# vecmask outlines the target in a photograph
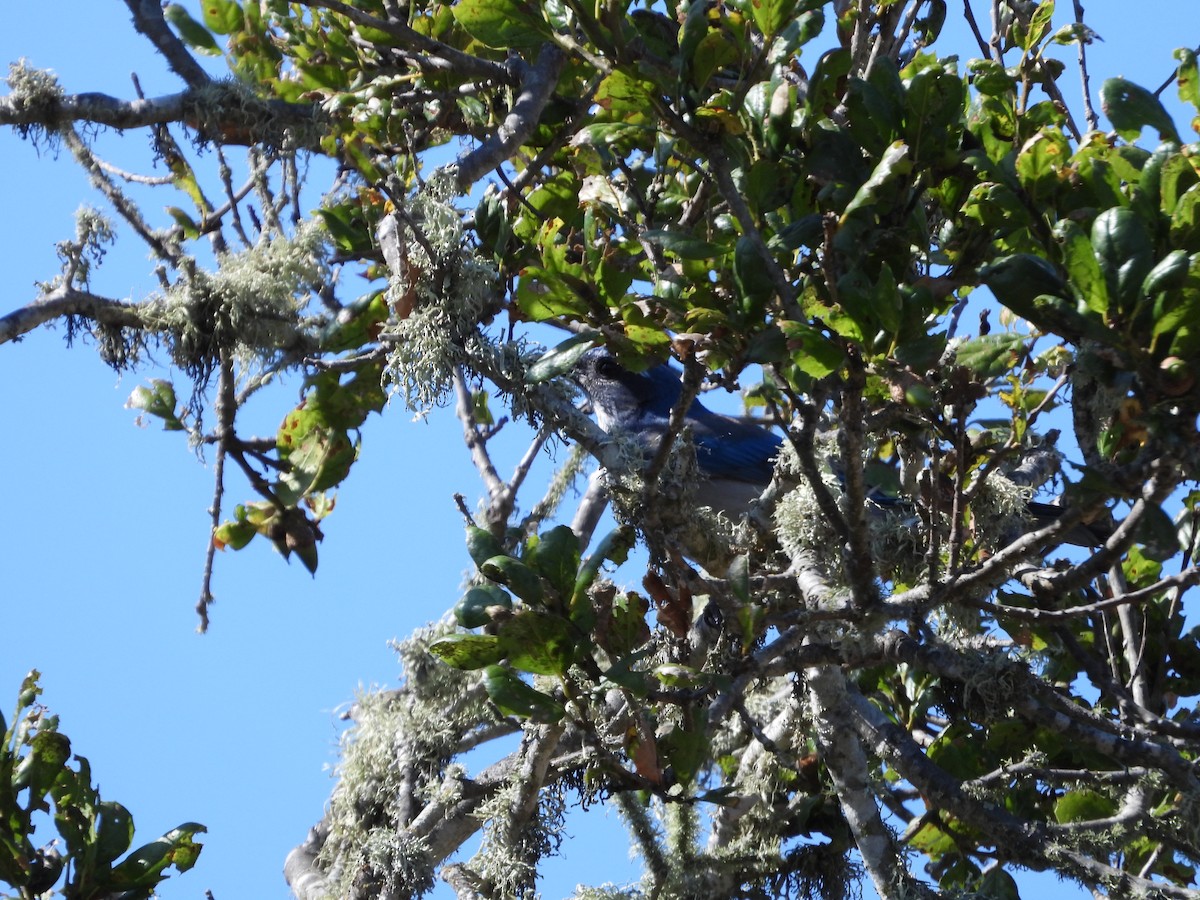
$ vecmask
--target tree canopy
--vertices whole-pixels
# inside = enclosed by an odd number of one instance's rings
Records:
[[[267,543],[318,576],[322,542],[337,540],[336,492],[371,448],[360,432],[371,414],[453,408],[482,487],[462,485],[468,582],[442,618],[399,643],[404,685],[359,698],[328,812],[286,862],[296,896],[416,897],[442,878],[462,897],[534,896],[540,862],[560,847],[565,809],[603,803],[619,810],[645,868],[638,884],[579,887],[577,897],[848,897],[866,880],[883,896],[1019,896],[1015,871],[1049,870],[1101,894],[1194,897],[1200,849],[1196,758],[1200,639],[1184,600],[1200,576],[1194,555],[1200,388],[1200,155],[1159,99],[1168,88],[1200,115],[1196,53],[1177,50],[1162,89],[1107,77],[1093,93],[1086,52],[1094,37],[1079,3],[805,0],[646,3],[204,0],[197,6],[125,0],[134,22],[182,82],[178,93],[154,97],[66,93],[50,72],[12,64],[0,124],[69,155],[86,170],[107,211],[83,207],[35,301],[0,316],[0,345],[56,323],[120,372],[168,359],[175,377],[155,371],[129,402],[210,460],[216,485],[198,614],[207,628],[214,567],[237,568],[236,550]],[[89,768],[41,709],[32,675],[0,749],[0,878],[29,898],[58,883],[66,897],[147,896],[169,865],[191,867],[202,825],[186,824],[133,853],[129,812],[93,789]],[[700,392],[739,392],[746,414],[785,438],[770,487],[736,520],[694,508],[695,457],[681,414]],[[625,435],[604,433],[586,414],[570,377],[583,352],[600,345],[633,372],[673,359],[685,386],[667,435],[649,458]],[[96,292],[91,278],[117,232],[132,234],[150,254],[159,289],[130,299]],[[91,138],[98,129],[145,130],[164,171],[148,203],[143,179],[105,164]],[[302,381],[302,397],[265,439],[244,426],[245,407],[285,374]],[[528,422],[533,440],[511,475],[499,469],[493,442],[509,420]],[[546,484],[531,476],[534,461],[558,443],[570,446]],[[63,847],[37,846],[31,825],[50,810]],[[311,158],[336,161],[332,184],[304,178]],[[942,48],[948,20],[962,18],[971,44]],[[198,59],[223,55],[230,75],[217,79]],[[1030,500],[1053,501],[1049,516],[1029,517]],[[1081,107],[1064,95],[1082,73]],[[478,833],[478,853],[455,856]]]

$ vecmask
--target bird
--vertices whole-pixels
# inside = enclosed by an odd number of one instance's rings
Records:
[[[684,416],[695,451],[696,464],[702,477],[696,485],[695,502],[735,519],[746,513],[751,501],[761,495],[772,479],[775,457],[784,442],[776,432],[711,410],[694,398]],[[684,389],[677,371],[664,363],[639,374],[620,365],[607,348],[594,347],[584,353],[575,367],[573,377],[589,398],[598,426],[606,432],[632,435],[653,456],[669,429],[669,418]]]
[[[701,479],[695,486],[695,505],[708,507],[735,521],[748,512],[752,501],[761,496],[772,480],[776,458],[785,442],[779,434],[757,424],[712,411],[695,398],[687,409],[684,423],[689,430]],[[642,445],[648,457],[655,453],[669,429],[669,416],[681,397],[683,386],[678,371],[664,363],[637,374],[622,366],[607,348],[599,345],[583,352],[571,375],[587,396],[599,427],[606,432],[630,434]],[[1078,524],[1061,539],[1076,546],[1091,547],[1102,545],[1113,529],[1100,523]],[[910,512],[916,520],[912,501],[869,486],[868,507],[880,513]],[[1055,504],[1031,500],[1027,504],[1028,520],[1025,531],[1044,527],[1062,515],[1066,508]]]

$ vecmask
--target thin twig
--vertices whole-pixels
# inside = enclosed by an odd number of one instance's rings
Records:
[[[1090,93],[1090,78],[1087,66],[1086,51],[1087,40],[1084,35],[1080,35],[1078,46],[1078,56],[1082,90],[1082,96],[1085,112],[1085,120],[1089,131],[1099,130],[1099,118],[1092,104]],[[1084,10],[1081,0],[1074,0],[1074,8],[1076,23],[1086,29],[1084,21]]]

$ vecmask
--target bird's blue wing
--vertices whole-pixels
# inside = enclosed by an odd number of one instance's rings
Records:
[[[689,412],[688,421],[692,429],[698,465],[710,478],[724,478],[765,485],[770,481],[774,469],[773,461],[783,441],[775,432],[709,411],[701,405],[699,411],[695,407]]]

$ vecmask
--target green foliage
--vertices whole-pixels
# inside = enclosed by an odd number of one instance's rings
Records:
[[[58,730],[58,721],[36,701],[41,692],[36,670],[24,679],[10,725],[0,716],[0,728],[5,728],[0,749],[0,881],[16,889],[15,897],[30,898],[54,895],[70,900],[115,896],[136,900],[149,900],[171,866],[182,873],[194,866],[202,847],[194,838],[207,829],[195,823],[185,823],[152,842],[133,850],[134,818],[122,804],[102,798],[93,783],[87,758],[72,754],[70,740]],[[38,848],[32,841],[36,828],[52,823],[58,837]]]
[[[1114,132],[1081,129],[1062,100],[1057,49],[1093,36],[1050,3],[997,2],[987,60],[942,51],[947,3],[835,3],[801,0],[624,6],[515,0],[336,4],[204,0],[199,21],[174,3],[164,13],[187,47],[225,55],[254,101],[306,116],[306,127],[254,152],[255,165],[298,144],[338,160],[339,184],[290,240],[277,212],[255,244],[219,214],[178,142],[156,138],[173,185],[196,211],[171,207],[164,296],[95,327],[109,348],[164,341],[197,392],[182,411],[167,381],[136,390],[129,404],[238,464],[256,495],[215,528],[213,547],[240,549],[261,535],[314,572],[322,524],[360,451],[361,425],[394,392],[422,416],[452,396],[489,496],[481,526],[467,526],[472,578],[442,628],[407,647],[414,694],[435,683],[447,708],[474,707],[455,732],[465,746],[489,728],[525,729],[520,771],[569,782],[583,799],[618,797],[647,865],[645,893],[655,896],[781,896],[844,880],[846,851],[856,840],[874,879],[916,890],[895,863],[905,846],[923,854],[939,889],[1014,898],[1017,886],[1000,859],[1135,891],[1183,890],[1198,859],[1193,764],[1200,631],[1185,628],[1182,595],[1193,583],[1200,402],[1200,145],[1186,142],[1156,93],[1118,77],[1104,81],[1099,98]],[[742,387],[748,407],[790,430],[771,491],[738,523],[693,507],[697,463],[685,430],[642,443],[590,430],[569,403],[571,367],[600,343],[637,371],[675,357],[692,387]],[[419,803],[454,805],[449,744],[386,743],[363,722],[373,758],[339,812],[327,864],[381,890],[425,889],[431,872]],[[540,502],[518,505],[528,460],[504,483],[488,449],[509,414],[539,429],[535,450],[556,431],[603,458],[620,526],[589,549],[590,528],[555,523],[577,468],[570,462]],[[303,372],[302,398],[267,442],[243,440],[235,427],[243,398],[281,371]],[[526,872],[542,851],[503,821],[474,872]],[[181,249],[224,228],[247,245],[207,270]],[[504,797],[532,823],[538,803],[510,779],[472,786],[495,813]],[[639,593],[607,580],[640,538],[649,551]],[[1179,98],[1200,112],[1196,55],[1177,51]],[[81,239],[63,250],[68,273],[79,284],[98,244]],[[862,812],[877,806],[910,819],[900,840]],[[714,843],[701,850],[693,804],[711,803]],[[215,375],[217,427],[202,432],[200,400]],[[455,141],[458,163],[429,172],[428,152]],[[810,837],[837,866],[788,849],[795,836]],[[363,276],[362,295],[345,299],[333,269]],[[388,784],[381,825],[367,814],[374,782]],[[1031,495],[1052,485],[1063,506],[1030,507]],[[235,116],[200,134],[246,137]],[[405,728],[429,729],[437,717],[426,706]],[[569,760],[540,745],[568,734]],[[665,805],[662,841],[645,810]],[[126,820],[107,812],[105,846]],[[550,352],[535,345],[553,328],[562,336]]]

